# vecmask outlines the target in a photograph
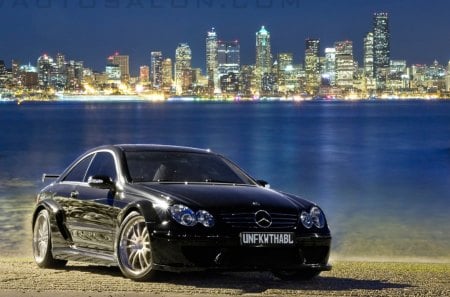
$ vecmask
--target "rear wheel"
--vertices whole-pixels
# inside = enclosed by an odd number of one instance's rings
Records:
[[[47,210],[43,209],[38,214],[36,218],[34,223],[33,234],[33,255],[36,263],[39,267],[46,268],[60,268],[65,266],[67,262],[66,260],[62,260],[54,259],[52,254],[51,233],[49,215]]]
[[[143,216],[136,212],[131,212],[125,219],[121,225],[117,243],[117,253],[118,263],[121,270],[126,277],[136,281],[145,281],[151,279],[154,275],[152,251],[150,241],[150,236]]]
[[[305,269],[307,270],[291,271],[274,271],[273,274],[277,277],[283,280],[308,280],[313,279],[313,278],[318,276],[321,272],[322,271],[311,269]]]

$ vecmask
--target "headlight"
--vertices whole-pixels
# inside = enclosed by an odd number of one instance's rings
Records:
[[[312,227],[313,223],[311,216],[308,212],[304,211],[302,211],[300,218],[302,223],[305,228],[310,229]]]
[[[213,227],[215,223],[214,217],[208,212],[204,210],[200,210],[195,213],[195,212],[188,207],[180,204],[177,204],[169,207],[169,211],[173,219],[180,224],[184,226],[193,226],[199,223],[206,227]]]
[[[199,210],[198,212],[197,210],[196,216],[198,223],[199,223],[206,227],[213,227],[215,223],[214,217],[208,212],[204,210]]]
[[[302,211],[301,216],[300,214],[300,219],[302,223],[305,228],[310,229],[313,225],[317,227],[318,228],[323,228],[325,225],[325,217],[323,213],[319,208],[315,206],[311,208],[310,212]]]
[[[310,211],[310,213],[312,220],[314,224],[317,228],[323,228],[325,224],[325,218],[323,212],[317,207],[312,207]]]
[[[182,225],[187,226],[193,226],[197,224],[197,221],[195,213],[191,209],[186,206],[178,204],[177,204],[170,207],[169,206],[169,211],[173,219]]]

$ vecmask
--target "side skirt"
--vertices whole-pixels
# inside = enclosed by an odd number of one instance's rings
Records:
[[[94,251],[91,250],[81,249],[74,247],[67,247],[65,248],[53,248],[52,252],[54,257],[57,259],[75,261],[85,262],[103,265],[110,266],[117,266],[117,261],[115,255],[111,253]]]

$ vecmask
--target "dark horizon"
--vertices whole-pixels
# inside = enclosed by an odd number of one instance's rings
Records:
[[[255,64],[255,34],[263,24],[271,34],[272,53],[274,57],[280,52],[293,52],[295,64],[302,64],[304,55],[304,39],[317,37],[321,42],[321,56],[325,47],[332,47],[335,41],[348,40],[353,41],[355,59],[362,65],[363,38],[373,27],[373,12],[388,12],[390,17],[391,47],[391,59],[406,60],[408,64],[431,64],[435,59],[445,66],[450,59],[450,40],[446,31],[450,26],[450,20],[447,16],[450,6],[450,1],[436,0],[431,4],[424,0],[375,0],[366,1],[354,0],[335,1],[331,0],[314,1],[310,0],[235,0],[231,1],[205,0],[82,0],[69,3],[65,0],[24,0],[20,1],[6,0],[0,3],[3,19],[0,34],[4,41],[0,45],[0,57],[9,68],[12,59],[17,59],[23,64],[35,64],[38,57],[44,53],[54,56],[58,52],[65,54],[67,59],[84,61],[85,67],[103,72],[107,57],[116,51],[130,56],[130,68],[132,75],[136,75],[140,65],[150,65],[150,51],[162,51],[165,57],[174,58],[175,49],[178,43],[187,42],[193,51],[192,67],[205,69],[205,44],[206,32],[214,26],[221,40],[239,40],[241,48],[241,65]]]

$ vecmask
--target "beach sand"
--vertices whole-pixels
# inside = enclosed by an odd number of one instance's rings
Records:
[[[117,268],[91,265],[72,261],[62,270],[41,269],[36,266],[31,257],[0,256],[0,296],[20,297],[61,296],[67,297],[82,296],[103,297],[118,296],[265,296],[450,296],[450,263],[369,262],[363,261],[333,261],[333,271],[323,273],[312,281],[281,281],[268,272],[256,273],[218,273],[214,272],[171,274],[160,274],[154,281],[141,283],[125,279]]]

